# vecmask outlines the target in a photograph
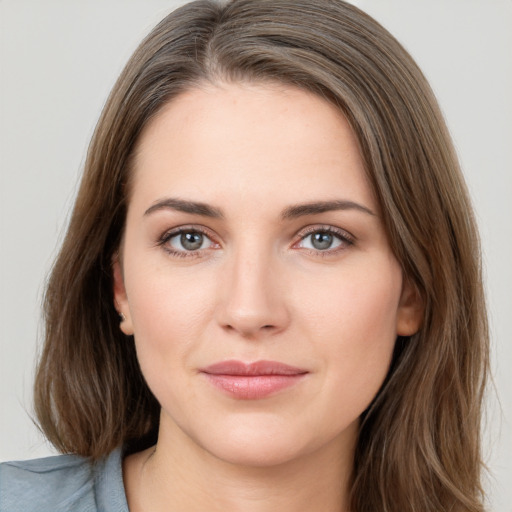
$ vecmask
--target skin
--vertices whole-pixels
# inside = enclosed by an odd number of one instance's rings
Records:
[[[405,280],[386,238],[377,203],[367,179],[356,140],[344,116],[322,98],[294,88],[273,84],[219,84],[192,89],[172,100],[146,128],[138,143],[124,239],[114,266],[115,305],[125,318],[120,327],[126,335],[134,335],[142,372],[163,409],[157,446],[124,459],[124,476],[130,510],[175,511],[221,510],[226,511],[347,511],[347,493],[360,416],[374,398],[387,374],[396,337],[416,333],[421,319],[417,295]],[[295,385],[259,400],[240,400],[218,390],[199,370],[205,366],[230,359],[251,362],[261,360],[277,361],[307,370],[306,376]],[[169,198],[205,203],[223,215],[217,218],[154,205]],[[282,216],[296,205],[335,201],[350,202],[341,209]],[[199,250],[187,251],[175,229],[204,232]],[[333,242],[326,250],[313,243],[312,232]]]

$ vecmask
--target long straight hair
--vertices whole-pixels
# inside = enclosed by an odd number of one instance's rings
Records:
[[[155,443],[158,427],[159,405],[148,388],[138,367],[133,340],[121,334],[113,304],[111,263],[119,245],[125,221],[134,148],[144,127],[166,104],[182,92],[208,81],[279,82],[318,94],[342,112],[357,137],[368,177],[380,204],[389,241],[405,277],[417,286],[425,307],[422,329],[410,338],[398,337],[389,376],[369,408],[362,416],[351,485],[352,512],[429,512],[482,511],[480,436],[480,417],[488,360],[488,338],[477,232],[468,195],[442,115],[426,79],[406,51],[381,25],[357,8],[338,0],[235,0],[223,5],[208,1],[192,2],[168,15],[143,41],[126,66],[111,93],[91,141],[80,188],[66,237],[52,272],[45,298],[46,336],[35,382],[35,407],[42,430],[59,450],[99,458],[123,443],[132,452]]]

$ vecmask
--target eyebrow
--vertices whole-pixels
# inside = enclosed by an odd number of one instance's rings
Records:
[[[145,211],[144,216],[148,215],[156,211],[164,209],[170,209],[192,214],[213,218],[223,218],[224,216],[221,210],[205,203],[185,200],[183,200],[176,198],[165,198],[165,199],[158,201]]]
[[[312,215],[323,213],[330,211],[347,210],[356,210],[373,216],[377,215],[372,210],[358,203],[347,200],[333,200],[331,201],[322,201],[293,205],[284,209],[280,217],[284,220],[288,220],[298,218],[303,216]],[[221,209],[201,202],[190,201],[177,198],[166,198],[156,202],[144,212],[145,216],[157,211],[164,209],[169,209],[206,217],[219,219],[223,219],[224,215]]]
[[[308,215],[314,215],[330,211],[347,210],[356,210],[373,216],[377,215],[374,212],[365,206],[355,202],[347,200],[333,200],[331,201],[324,201],[307,203],[291,206],[285,209],[282,214],[282,218],[286,220]]]

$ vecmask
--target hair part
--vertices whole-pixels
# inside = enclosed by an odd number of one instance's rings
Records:
[[[156,442],[160,408],[139,370],[133,340],[122,335],[113,302],[111,266],[122,237],[130,189],[133,159],[141,132],[163,106],[184,91],[208,82],[277,82],[313,92],[335,105],[347,118],[358,140],[366,170],[380,206],[390,244],[408,280],[415,284],[425,306],[423,327],[414,337],[397,339],[393,362],[386,382],[362,419],[353,472],[351,509],[355,511],[482,511],[480,421],[488,358],[488,333],[482,282],[479,242],[470,201],[448,133],[434,95],[420,70],[402,46],[377,22],[353,6],[334,0],[235,0],[224,5],[208,1],[195,1],[171,13],[145,38],[128,63],[112,91],[101,116],[89,148],[82,181],[64,243],[52,271],[45,297],[46,336],[35,382],[35,407],[41,428],[58,450],[99,458],[123,443],[132,452]]]

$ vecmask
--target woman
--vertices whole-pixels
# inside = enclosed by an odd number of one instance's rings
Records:
[[[442,117],[426,81],[407,53],[383,28],[359,10],[342,2],[243,1],[220,5],[207,2],[190,3],[164,19],[138,48],[113,89],[94,135],[71,222],[46,294],[46,342],[36,380],[36,407],[41,427],[55,446],[71,456],[1,466],[0,510],[127,510],[417,510],[481,510],[479,420],[487,362],[487,332],[475,227],[467,194]]]

